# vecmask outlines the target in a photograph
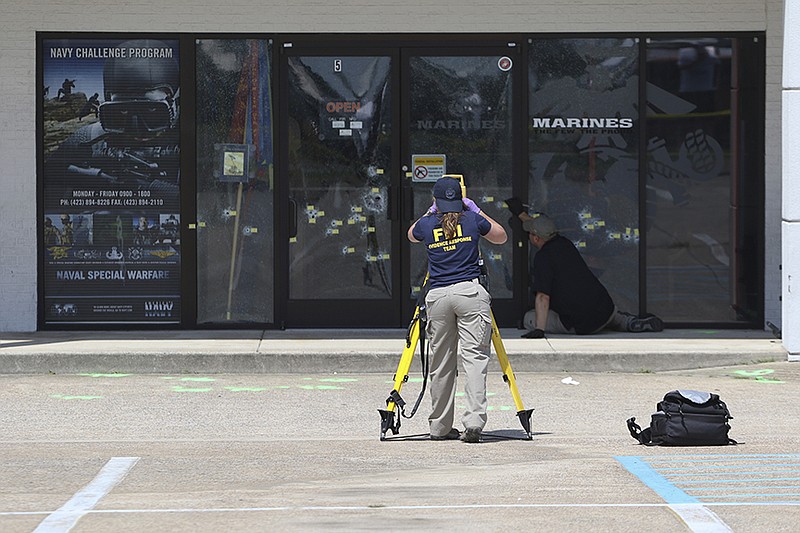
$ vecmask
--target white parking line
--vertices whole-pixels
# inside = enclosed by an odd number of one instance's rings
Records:
[[[479,509],[528,509],[535,508],[539,509],[556,508],[666,508],[673,509],[675,504],[661,503],[522,503],[518,504],[502,504],[394,505],[310,506],[282,506],[260,507],[224,508],[174,508],[152,509],[87,509],[84,514],[147,514],[170,513],[231,513],[321,511],[371,511],[424,510]],[[702,505],[708,507],[800,507],[800,501],[773,502],[707,502]],[[25,516],[50,514],[50,511],[0,511],[0,516]]]
[[[91,511],[94,507],[114,486],[118,484],[138,461],[140,457],[115,457],[110,459],[93,480],[76,494],[60,508],[44,519],[34,531],[38,533],[64,533],[70,531],[81,517]]]

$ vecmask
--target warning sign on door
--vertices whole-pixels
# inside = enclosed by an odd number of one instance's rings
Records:
[[[435,182],[446,173],[446,156],[443,154],[423,154],[419,155],[412,155],[412,181],[417,182]]]

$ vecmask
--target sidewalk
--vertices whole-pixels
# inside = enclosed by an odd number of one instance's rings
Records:
[[[155,373],[394,373],[405,343],[405,329],[350,330],[346,329],[285,330],[132,331],[0,333],[0,374]],[[787,353],[779,340],[767,332],[750,330],[668,330],[658,333],[635,334],[610,332],[592,336],[554,335],[546,339],[521,339],[522,329],[501,329],[501,336],[513,370],[519,372],[643,372],[723,366],[787,360]],[[412,373],[420,370],[418,350],[411,367]],[[499,369],[497,358],[492,358],[493,371]]]

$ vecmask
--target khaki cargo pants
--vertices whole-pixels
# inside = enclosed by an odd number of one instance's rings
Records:
[[[432,411],[429,418],[431,436],[443,436],[453,429],[458,359],[456,355],[460,353],[465,376],[465,397],[466,409],[461,419],[465,428],[477,427],[483,429],[487,419],[486,383],[491,339],[491,296],[476,280],[456,283],[450,286],[430,289],[426,297],[428,322],[426,331],[429,340]]]

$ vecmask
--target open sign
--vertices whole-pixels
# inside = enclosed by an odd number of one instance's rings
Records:
[[[361,106],[361,102],[341,101],[332,101],[327,103],[325,108],[328,113],[355,113],[359,111]]]

